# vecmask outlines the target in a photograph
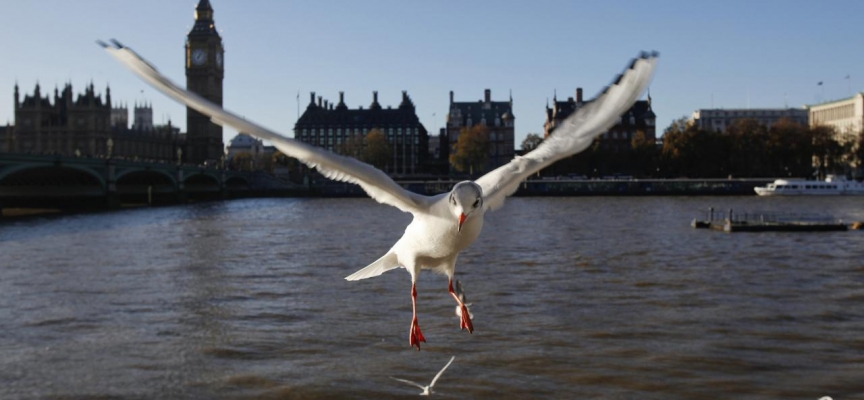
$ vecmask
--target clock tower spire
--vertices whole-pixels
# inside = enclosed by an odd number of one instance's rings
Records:
[[[185,51],[185,68],[187,80],[186,84],[188,89],[221,106],[223,104],[224,50],[221,38],[215,27],[213,16],[214,12],[209,0],[199,0],[195,10],[195,24],[187,36]],[[224,153],[224,145],[222,135],[222,127],[214,124],[205,116],[190,108],[187,108],[187,122],[186,161],[197,164],[220,160]]]

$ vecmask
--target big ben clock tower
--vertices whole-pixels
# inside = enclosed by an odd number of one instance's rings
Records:
[[[199,0],[195,10],[195,24],[187,36],[185,51],[185,68],[187,80],[186,85],[188,89],[221,106],[223,102],[224,52],[221,38],[216,29],[213,18],[213,9],[208,0]],[[205,116],[187,107],[187,122],[186,161],[197,164],[211,160],[216,161],[222,158],[224,150],[222,127],[214,124]]]

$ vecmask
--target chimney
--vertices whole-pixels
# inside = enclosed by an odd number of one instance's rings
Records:
[[[484,93],[485,101],[486,103],[490,103],[491,97],[491,90],[489,89],[485,89]]]
[[[373,91],[373,102],[376,103],[378,102],[378,93],[377,91]]]
[[[14,99],[15,109],[19,108],[20,102],[19,97],[20,99],[19,88],[17,82],[16,83],[14,89]]]
[[[452,90],[449,92],[450,98],[450,103],[452,104],[454,101],[454,93]]]
[[[319,108],[322,107],[322,96],[318,96],[318,106]]]
[[[578,103],[582,103],[583,101],[583,92],[581,87],[580,87],[576,89],[576,102]]]
[[[324,108],[327,109],[328,109],[328,100],[324,100]]]
[[[345,92],[341,91],[339,93],[339,102],[340,104],[344,103],[344,93]]]
[[[313,91],[314,92],[310,92],[310,104],[315,104],[315,92]]]

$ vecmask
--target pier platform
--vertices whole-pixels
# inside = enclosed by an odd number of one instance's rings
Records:
[[[728,212],[718,211],[710,207],[705,218],[701,219],[697,218],[690,223],[693,228],[718,230],[729,233],[738,232],[766,232],[770,231],[789,232],[818,232],[845,231],[849,229],[849,225],[841,221],[825,215],[817,214],[807,214],[752,212],[735,213],[730,208]]]

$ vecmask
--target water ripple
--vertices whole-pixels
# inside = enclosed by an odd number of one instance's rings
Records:
[[[480,240],[462,254],[456,271],[473,305],[475,334],[460,331],[444,277],[423,273],[418,280],[418,318],[428,341],[420,353],[408,348],[406,339],[411,312],[409,275],[399,269],[370,280],[347,282],[342,278],[379,257],[400,236],[411,217],[367,199],[259,199],[27,220],[0,227],[0,398],[95,399],[203,398],[212,399],[271,398],[405,398],[418,390],[388,379],[390,375],[427,383],[452,354],[458,357],[436,386],[436,395],[447,398],[820,398],[854,398],[864,392],[859,373],[864,367],[864,314],[858,306],[864,298],[864,236],[857,232],[727,234],[690,229],[688,221],[710,206],[795,212],[818,209],[848,220],[864,220],[860,199],[762,199],[755,197],[650,198],[515,198],[488,217]]]

